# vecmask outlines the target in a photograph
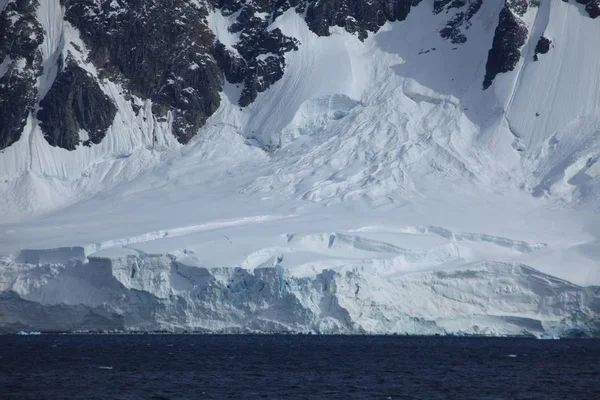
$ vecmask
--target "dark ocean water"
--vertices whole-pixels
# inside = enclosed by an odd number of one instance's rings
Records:
[[[541,340],[527,339],[300,336],[187,336],[165,335],[45,336],[0,336],[0,399],[325,399],[600,399],[600,340]]]

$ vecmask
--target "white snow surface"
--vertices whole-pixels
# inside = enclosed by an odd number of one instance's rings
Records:
[[[532,31],[516,71],[498,76],[489,90],[482,91],[485,63],[503,1],[484,2],[464,45],[456,46],[440,38],[438,31],[446,16],[431,14],[431,1],[425,0],[402,22],[390,23],[364,41],[335,27],[329,37],[316,37],[294,11],[288,11],[271,25],[300,40],[299,51],[288,53],[285,77],[243,110],[236,105],[235,88],[227,84],[220,108],[189,146],[178,146],[167,123],[157,123],[147,101],[138,117],[115,84],[101,80],[102,89],[118,104],[119,113],[102,144],[70,152],[49,146],[32,116],[20,141],[0,153],[0,276],[0,290],[17,292],[21,299],[51,305],[105,307],[126,316],[122,329],[203,329],[310,330],[322,332],[369,332],[522,334],[564,330],[571,313],[584,303],[585,314],[597,318],[600,308],[587,305],[581,286],[600,285],[600,168],[600,54],[590,50],[589,37],[600,37],[599,22],[582,16],[581,6],[557,1],[544,1],[525,18]],[[71,43],[86,51],[74,28],[53,18],[40,18],[47,32],[44,56],[48,63],[61,52],[69,51],[91,72],[96,73]],[[231,21],[214,10],[207,19],[218,39],[231,49],[237,39],[226,30]],[[553,40],[552,50],[533,63],[533,50],[541,33]],[[51,16],[61,12],[56,2],[41,2],[40,15]],[[39,88],[46,91],[57,72],[47,69]],[[123,302],[133,289],[144,292],[136,301]],[[139,311],[145,306],[156,309],[152,318]]]

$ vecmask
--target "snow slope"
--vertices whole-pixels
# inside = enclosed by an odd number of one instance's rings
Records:
[[[585,47],[573,45],[586,43],[587,38],[598,35],[598,25],[595,19],[579,19],[584,8],[561,2],[543,2],[532,25],[532,32],[549,38],[553,41],[550,53],[541,56],[540,62],[533,62],[534,41],[524,49],[524,61],[516,76],[517,83],[507,108],[506,119],[514,134],[520,138],[527,150],[527,157],[532,170],[532,192],[534,196],[549,196],[558,198],[568,203],[579,202],[590,202],[594,208],[598,207],[598,183],[595,163],[598,158],[598,141],[600,133],[599,117],[600,113],[600,87],[596,79],[600,57],[595,51],[585,51]]]
[[[226,83],[221,106],[190,144],[181,147],[170,133],[169,122],[157,123],[148,101],[137,116],[116,85],[107,81],[100,86],[119,105],[116,121],[101,144],[71,152],[48,146],[32,117],[21,140],[0,154],[0,230],[2,326],[6,329],[122,329],[291,330],[329,332],[367,332],[525,334],[584,332],[597,335],[600,306],[596,285],[600,284],[600,236],[598,210],[599,56],[585,47],[589,37],[600,36],[600,23],[582,16],[582,6],[546,0],[523,17],[531,32],[516,70],[498,76],[489,90],[481,90],[486,60],[503,1],[486,1],[470,27],[467,42],[459,47],[439,37],[448,16],[431,14],[432,1],[423,0],[404,21],[389,23],[364,41],[336,27],[328,37],[317,37],[295,11],[289,10],[271,24],[300,42],[298,51],[286,53],[286,75],[244,110],[236,106],[241,88]],[[86,49],[74,28],[47,17],[46,60],[76,43],[84,66]],[[216,10],[207,17],[212,30],[230,49],[238,39],[226,29],[231,20]],[[553,48],[534,63],[533,50],[541,34],[553,39]],[[49,16],[61,10],[41,7],[40,15]],[[42,80],[52,81],[50,68]],[[37,318],[26,317],[36,307]]]

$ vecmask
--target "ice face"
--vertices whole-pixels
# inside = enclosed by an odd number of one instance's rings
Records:
[[[182,267],[170,256],[128,257],[113,260],[92,258],[89,263],[63,266],[38,266],[18,274],[6,288],[1,304],[4,314],[2,328],[9,331],[12,326],[24,326],[32,330],[101,329],[111,325],[112,329],[143,330],[255,331],[284,331],[334,333],[485,334],[494,335],[549,334],[564,335],[574,331],[597,335],[597,294],[520,265],[482,263],[440,271],[388,276],[359,267],[345,268],[336,271],[328,269],[305,277],[297,277],[277,265],[253,269]],[[104,325],[95,326],[81,321],[81,314],[85,311],[103,316]],[[38,304],[38,316],[26,314],[33,301]],[[46,315],[56,315],[59,305],[61,310],[54,322],[47,321]],[[4,265],[4,270],[25,267]]]

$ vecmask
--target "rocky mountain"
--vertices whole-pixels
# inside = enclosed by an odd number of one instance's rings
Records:
[[[282,78],[285,72],[285,53],[298,50],[299,41],[282,33],[280,29],[270,29],[272,21],[289,10],[303,15],[310,30],[319,36],[329,36],[331,27],[340,27],[364,40],[388,22],[405,20],[413,8],[420,4],[422,0],[340,1],[213,1],[179,0],[127,1],[61,0],[59,4],[40,6],[39,0],[6,0],[4,5],[0,25],[3,47],[0,51],[2,62],[2,124],[0,132],[0,150],[19,140],[29,115],[35,118],[49,144],[69,150],[101,143],[118,112],[114,100],[102,92],[101,81],[109,81],[121,86],[121,95],[138,111],[142,102],[151,101],[152,117],[160,121],[172,117],[172,133],[180,143],[188,143],[219,107],[223,82],[244,85],[238,103],[242,108],[253,102],[258,94]],[[482,88],[487,90],[498,74],[514,70],[521,57],[521,50],[530,33],[522,19],[530,7],[539,7],[539,1],[506,0],[501,9],[486,63],[486,72]],[[438,31],[441,37],[456,45],[464,44],[472,21],[479,13],[484,0],[434,0],[432,6],[432,14],[444,14],[445,26]],[[53,21],[63,32],[52,32],[62,36],[67,26],[75,28],[82,42],[76,45],[63,35],[46,56],[42,47],[50,38],[39,19],[53,7],[60,7],[59,21]],[[239,37],[239,41],[228,49],[211,30],[207,17],[216,11],[231,20],[228,32]],[[600,16],[600,2],[578,0],[592,19]]]
[[[309,331],[333,333],[426,333],[599,335],[600,233],[596,219],[600,204],[600,55],[590,44],[600,33],[600,0],[0,0],[0,311],[0,330],[67,330],[86,329],[258,331]]]

